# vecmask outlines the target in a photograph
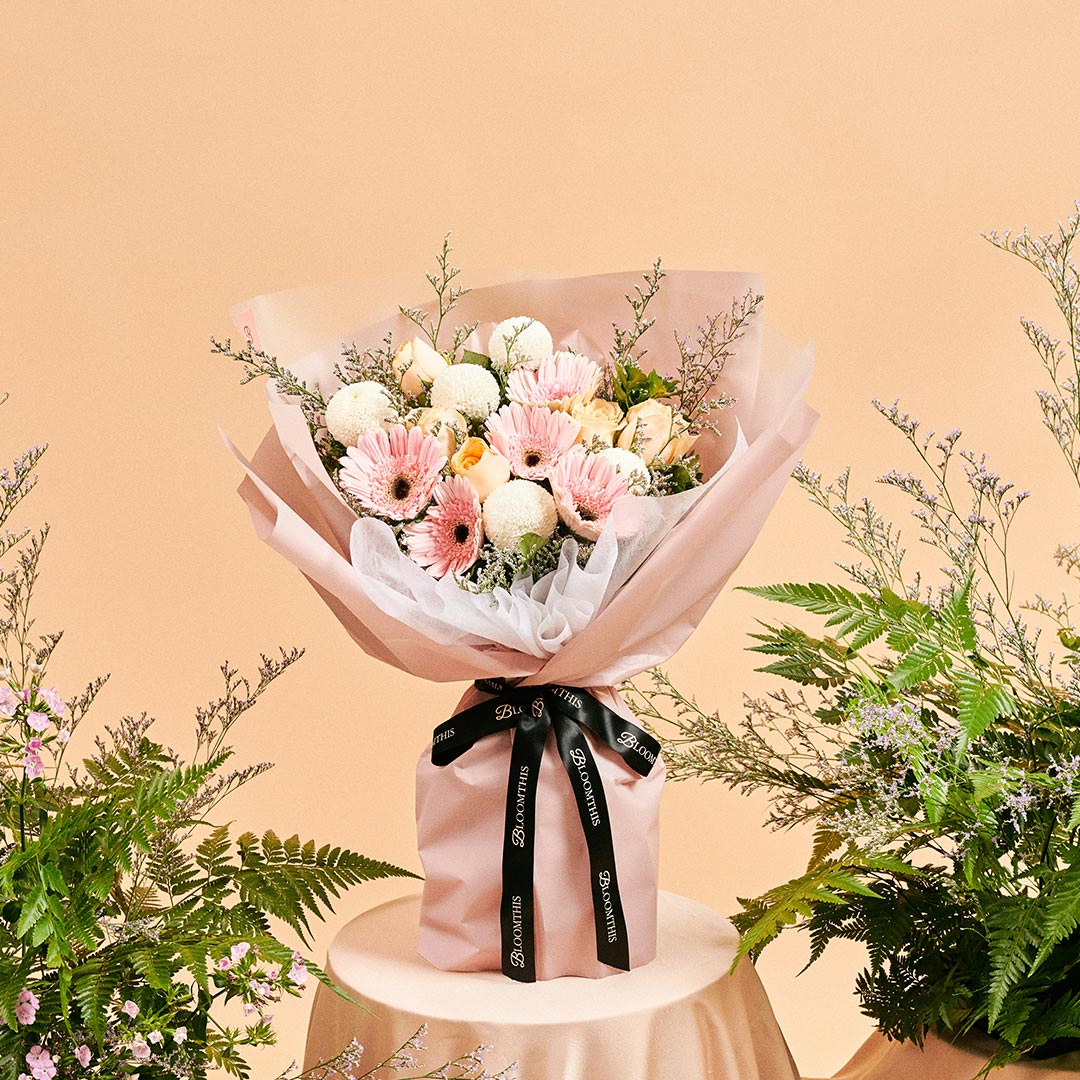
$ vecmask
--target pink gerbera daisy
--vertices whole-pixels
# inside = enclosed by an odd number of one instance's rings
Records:
[[[390,428],[389,432],[379,429],[360,436],[355,447],[348,447],[342,466],[341,485],[367,508],[382,516],[400,521],[415,518],[427,506],[447,460],[439,439],[425,434],[418,426],[408,429],[399,424]]]
[[[491,444],[501,455],[509,460],[511,469],[516,476],[533,480],[545,479],[559,460],[576,441],[581,425],[564,412],[553,412],[541,406],[525,406],[512,402],[488,418],[487,425]]]
[[[576,405],[588,402],[595,394],[602,374],[599,365],[585,356],[569,352],[556,352],[541,360],[535,368],[515,368],[507,382],[507,393],[510,399],[524,405],[542,405],[552,409],[570,410]]]
[[[433,504],[423,519],[406,527],[404,531],[410,556],[434,576],[442,577],[449,573],[463,574],[476,561],[483,541],[481,506],[476,490],[465,477],[453,476],[440,482],[434,491]]]
[[[550,477],[559,517],[577,536],[596,541],[617,500],[629,495],[626,480],[610,461],[598,454],[588,454],[580,446],[563,456],[555,467]]]

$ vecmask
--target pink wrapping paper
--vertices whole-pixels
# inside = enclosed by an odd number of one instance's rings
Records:
[[[737,405],[719,414],[720,438],[706,432],[697,445],[709,481],[695,492],[656,500],[630,500],[610,521],[592,559],[609,573],[569,582],[562,598],[508,600],[499,616],[483,614],[490,597],[468,597],[449,582],[418,581],[406,556],[380,552],[374,521],[358,523],[320,464],[300,409],[268,389],[273,426],[250,463],[240,489],[260,537],[302,571],[356,642],[370,655],[433,682],[505,677],[531,686],[552,683],[588,688],[604,703],[629,717],[613,686],[669,658],[685,641],[752,544],[812,430],[816,416],[800,399],[811,370],[810,351],[791,347],[755,320],[735,347],[716,392],[732,394]],[[457,970],[499,969],[502,832],[511,736],[505,733],[481,740],[453,764],[436,769],[426,748],[417,767],[417,836],[425,875],[419,952],[437,966]],[[536,961],[538,978],[612,973],[596,960],[587,853],[568,778],[551,742],[539,778],[535,864]],[[556,342],[600,358],[607,350],[612,322],[626,322],[625,296],[642,278],[637,272],[583,278],[522,281],[473,291],[461,303],[457,321],[482,324],[471,347],[484,348],[491,325],[511,315],[528,314],[547,324]],[[660,761],[648,777],[639,777],[588,732],[608,799],[633,966],[647,963],[655,953],[659,798],[665,772]],[[233,312],[239,327],[329,397],[339,385],[332,374],[343,339],[365,348],[413,336],[413,326],[399,315],[325,344],[326,327],[343,328],[340,299],[349,291],[275,294],[239,305]],[[705,318],[762,283],[751,274],[670,271],[648,312],[657,321],[641,343],[650,349],[645,363],[670,372],[677,357],[672,334],[688,335]],[[480,698],[470,688],[458,709]]]

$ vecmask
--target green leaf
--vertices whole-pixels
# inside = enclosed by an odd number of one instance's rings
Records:
[[[1042,940],[1038,951],[1031,965],[1029,975],[1040,967],[1059,944],[1080,929],[1080,865],[1070,867],[1067,871],[1055,876],[1047,895],[1046,919],[1042,931]]]
[[[627,410],[650,399],[668,396],[677,390],[678,384],[677,380],[666,379],[654,370],[647,374],[632,360],[614,364],[612,372],[613,398]]]
[[[988,1005],[987,1024],[992,1034],[1009,994],[1029,972],[1034,954],[1041,942],[1044,915],[1042,898],[1037,897],[1017,896],[996,898],[995,906],[989,911],[987,920],[990,968],[990,982],[987,999]]]
[[[78,1004],[83,1021],[98,1040],[99,1046],[104,1038],[108,1008],[113,992],[113,985],[100,960],[93,960],[73,972],[73,996]]]
[[[519,550],[526,561],[530,561],[540,548],[542,548],[546,541],[539,535],[532,533],[525,533],[519,542]]]
[[[1015,715],[1016,704],[1006,687],[985,681],[978,676],[965,671],[955,671],[952,676],[957,688],[958,710],[957,719],[968,740],[975,740],[995,721],[1001,718]]]
[[[491,361],[490,356],[470,350],[463,350],[460,362],[488,368],[491,369]]]
[[[1067,831],[1071,832],[1080,827],[1080,796],[1074,802],[1067,826]]]
[[[900,659],[888,677],[888,683],[894,690],[905,690],[931,679],[948,669],[951,665],[951,660],[935,640],[928,638],[922,638]]]
[[[811,917],[816,904],[845,904],[848,893],[877,898],[877,893],[856,876],[870,861],[844,859],[824,862],[806,874],[768,892],[756,900],[741,900],[745,917],[736,917],[736,924],[742,932],[742,939],[731,967],[732,972],[743,957],[749,955],[756,957],[764,947],[801,918]]]
[[[972,580],[970,576],[962,587],[955,590],[942,607],[941,612],[941,620],[949,630],[962,651],[973,654],[978,648],[977,632],[972,618],[968,600]]]

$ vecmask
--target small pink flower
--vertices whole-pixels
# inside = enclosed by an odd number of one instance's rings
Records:
[[[564,455],[555,467],[551,477],[551,483],[559,516],[566,526],[577,535],[590,540],[596,540],[616,503],[629,494],[626,479],[618,473],[610,460],[598,454],[588,454],[579,446]]]
[[[303,986],[307,984],[308,974],[306,967],[302,962],[295,962],[292,966],[289,972],[289,979],[298,986]]]
[[[225,971],[230,970],[232,966],[232,960],[228,957],[223,957],[218,960],[217,966],[218,970]]]
[[[487,428],[491,445],[510,462],[511,471],[518,477],[534,480],[541,480],[549,476],[556,463],[574,444],[581,426],[566,413],[558,411],[553,412],[541,406],[523,406],[511,401],[487,419]]]
[[[37,754],[32,752],[28,752],[25,757],[23,763],[26,778],[31,781],[42,777],[44,773],[44,764],[42,758]]]
[[[137,1017],[139,1013],[139,1007],[133,1000],[126,1000],[120,1008],[120,1012],[127,1015],[133,1019]]]
[[[153,1030],[147,1036],[147,1041],[154,1045],[160,1044],[163,1040],[163,1036],[161,1032],[157,1030]]]
[[[26,722],[31,729],[37,732],[42,732],[49,726],[50,720],[49,716],[45,713],[37,711],[30,711],[26,717]]]
[[[55,688],[39,689],[39,693],[45,701],[48,708],[54,717],[62,717],[65,712],[66,706],[64,701]]]
[[[139,1036],[132,1040],[131,1050],[133,1057],[137,1060],[149,1060],[151,1056],[151,1049],[147,1042]]]
[[[339,480],[344,490],[355,496],[366,508],[382,516],[399,521],[414,519],[427,507],[447,460],[439,439],[425,434],[418,426],[408,429],[397,423],[388,432],[379,429],[360,436],[355,447],[348,447]]]
[[[69,742],[71,735],[71,731],[66,727],[58,730],[57,735],[57,741],[62,744],[66,744]]]
[[[234,964],[240,962],[247,954],[252,946],[247,942],[241,942],[231,946],[231,958]]]
[[[28,740],[26,747],[26,751],[29,753],[36,753],[42,749],[43,743],[41,739],[35,736]]]
[[[267,978],[276,982],[280,977],[281,969],[279,964],[271,964],[266,971]]]
[[[30,1069],[31,1080],[53,1080],[58,1075],[51,1053],[40,1045],[36,1045],[25,1055],[25,1060]]]
[[[89,1048],[85,1043],[76,1049],[75,1054],[76,1058],[81,1066],[85,1068],[89,1066],[92,1056]]]
[[[242,1008],[243,1015],[246,1017],[253,1015],[258,1011],[255,1005],[251,1004],[244,1004]]]
[[[16,1010],[16,1018],[19,1024],[30,1025],[34,1023],[39,1006],[39,998],[28,989],[24,988],[17,999]]]
[[[5,683],[0,686],[0,716],[9,719],[13,717],[21,703],[20,697]]]
[[[510,399],[523,405],[536,405],[568,411],[574,406],[588,402],[595,395],[602,373],[598,364],[583,355],[567,352],[557,352],[540,360],[534,368],[515,368],[507,382],[507,394]]]
[[[406,527],[404,533],[410,557],[436,577],[442,577],[449,573],[462,573],[474,564],[479,554],[483,540],[481,503],[473,485],[463,477],[453,476],[440,482],[434,490],[434,503],[422,519]]]
[[[186,1026],[180,1026],[174,1029],[173,1036],[174,1041],[178,1044],[182,1044],[187,1041],[188,1034]]]

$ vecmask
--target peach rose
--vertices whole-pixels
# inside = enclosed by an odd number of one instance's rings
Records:
[[[407,397],[416,398],[432,383],[438,372],[449,366],[445,357],[426,342],[419,338],[413,338],[402,345],[394,356],[392,366],[402,390]]]
[[[482,503],[495,488],[506,483],[510,477],[510,463],[506,458],[492,449],[483,439],[471,436],[451,458],[450,463],[452,472],[467,479],[475,489]]]
[[[623,412],[620,406],[613,402],[598,398],[594,398],[588,402],[575,404],[571,411],[571,416],[582,426],[578,441],[588,445],[594,438],[598,438],[609,446],[613,444],[615,434],[623,420]]]
[[[468,429],[468,422],[462,414],[452,409],[430,407],[417,410],[411,426],[417,426],[426,434],[438,438],[445,454],[448,458],[453,455],[457,446],[458,435],[463,437]]]
[[[675,412],[674,408],[655,399],[650,399],[632,407],[626,414],[626,422],[619,436],[617,445],[625,450],[636,449],[647,463],[657,460],[664,464],[670,464],[678,458],[690,452],[699,437],[688,433],[688,425],[684,418]]]

